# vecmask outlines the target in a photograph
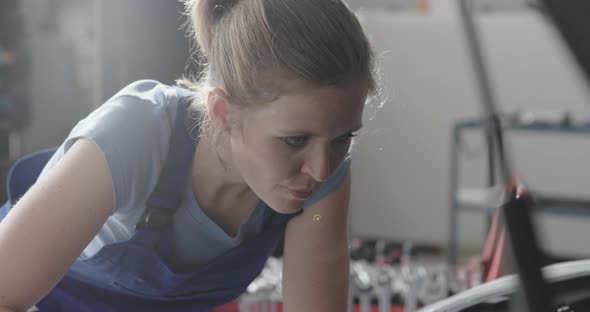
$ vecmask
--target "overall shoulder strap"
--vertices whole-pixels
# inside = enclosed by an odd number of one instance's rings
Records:
[[[187,115],[187,109],[190,103],[190,97],[185,96],[180,98],[179,97],[177,111],[166,161],[163,168],[156,186],[149,198],[146,204],[147,208],[145,213],[136,226],[136,229],[161,230],[167,227],[170,223],[171,219],[180,203],[188,174],[190,170],[196,144],[190,133],[186,125]]]

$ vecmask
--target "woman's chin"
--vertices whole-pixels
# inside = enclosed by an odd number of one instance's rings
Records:
[[[304,201],[288,200],[289,201],[284,201],[279,204],[275,205],[269,205],[269,207],[275,211],[275,212],[283,214],[291,214],[299,211],[304,208],[303,207]]]

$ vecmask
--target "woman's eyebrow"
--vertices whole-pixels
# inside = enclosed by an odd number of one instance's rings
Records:
[[[307,129],[303,130],[305,129],[293,128],[295,129],[290,129],[288,130],[284,129],[280,132],[287,133],[292,133],[297,135],[298,136],[320,136],[320,134],[314,132]],[[348,130],[341,133],[344,134],[355,132],[361,130],[363,126],[362,124],[351,128]]]

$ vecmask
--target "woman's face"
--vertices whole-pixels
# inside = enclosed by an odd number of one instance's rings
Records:
[[[241,113],[241,128],[231,132],[230,139],[232,162],[244,180],[258,197],[275,210],[282,213],[290,213],[301,209],[304,201],[331,175],[348,153],[352,137],[362,126],[362,117],[367,91],[361,84],[344,87],[307,87],[300,82],[291,84],[291,91],[260,109],[256,109]]]

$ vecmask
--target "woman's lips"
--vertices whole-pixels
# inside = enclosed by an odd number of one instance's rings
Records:
[[[296,199],[300,200],[304,200],[309,198],[312,195],[313,191],[303,190],[295,190],[289,189],[290,194]]]

